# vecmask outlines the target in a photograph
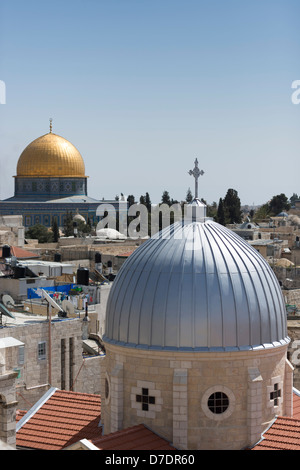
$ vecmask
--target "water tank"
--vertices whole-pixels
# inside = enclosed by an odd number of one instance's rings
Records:
[[[102,258],[101,253],[97,252],[95,254],[95,263],[98,264],[102,262]]]
[[[11,250],[9,245],[4,245],[2,248],[2,258],[10,258],[11,256]]]
[[[55,253],[54,256],[54,261],[57,262],[61,262],[61,254],[59,253]]]
[[[17,265],[14,269],[14,278],[16,279],[25,278],[26,276],[26,267],[21,265]]]
[[[84,285],[89,285],[89,269],[82,267],[77,269],[77,284]]]

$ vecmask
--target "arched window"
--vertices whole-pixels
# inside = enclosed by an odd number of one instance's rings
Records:
[[[110,380],[108,375],[106,371],[104,381],[104,392],[105,404],[108,404],[110,400],[111,389]]]

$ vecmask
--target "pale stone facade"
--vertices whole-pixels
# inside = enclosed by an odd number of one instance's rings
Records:
[[[292,415],[292,381],[293,369],[286,358],[287,345],[249,351],[221,352],[178,352],[135,349],[110,344],[106,344],[106,356],[103,362],[101,378],[102,402],[102,422],[105,434],[137,424],[143,423],[168,440],[178,449],[242,449],[252,445],[260,439],[262,431],[272,422],[276,415]],[[221,412],[208,405],[209,399],[221,393],[227,399],[227,404]]]
[[[52,386],[62,389],[90,393],[100,393],[100,376],[99,372],[101,356],[85,359],[82,355],[82,319],[73,318],[60,321],[52,321],[50,329],[48,320],[38,320],[32,321],[28,320],[28,324],[8,327],[0,329],[0,340],[7,337],[12,337],[24,343],[24,350],[21,355],[17,354],[10,362],[10,368],[17,374],[16,383],[16,398],[18,402],[18,409],[28,409]],[[2,386],[0,382],[0,396],[2,393]]]
[[[300,389],[300,321],[297,316],[294,320],[290,319],[288,321],[288,330],[289,336],[291,340],[289,344],[288,353],[288,357],[290,361],[294,368],[293,379],[293,383],[295,388]]]
[[[23,343],[10,337],[7,337],[3,340],[0,339],[0,440],[6,443],[13,448],[16,443],[16,411],[17,407],[16,388],[16,382],[18,373],[13,370],[13,364],[17,363],[18,349],[23,346]]]
[[[16,397],[15,382],[17,374],[11,371],[9,371],[0,376],[0,440],[5,442],[11,446],[15,446],[16,440],[16,415],[17,403]]]
[[[23,223],[22,216],[16,215],[8,215],[6,216],[0,215],[0,246],[7,244],[17,246],[22,248],[24,244],[25,230]]]

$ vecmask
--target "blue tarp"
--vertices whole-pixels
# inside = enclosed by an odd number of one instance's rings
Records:
[[[30,299],[38,298],[42,298],[42,289],[46,291],[51,297],[55,292],[59,292],[63,294],[68,295],[71,289],[75,289],[73,288],[77,285],[75,284],[69,284],[67,285],[56,286],[37,288],[31,288],[27,289],[27,298]]]

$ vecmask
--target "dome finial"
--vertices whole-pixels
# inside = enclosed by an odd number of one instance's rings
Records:
[[[195,166],[194,169],[187,172],[195,178],[195,199],[199,198],[198,197],[198,180],[199,176],[204,174],[204,172],[203,170],[199,170],[197,157],[194,162]]]
[[[52,133],[52,123],[53,119],[51,118],[49,119],[50,123],[50,133]]]

